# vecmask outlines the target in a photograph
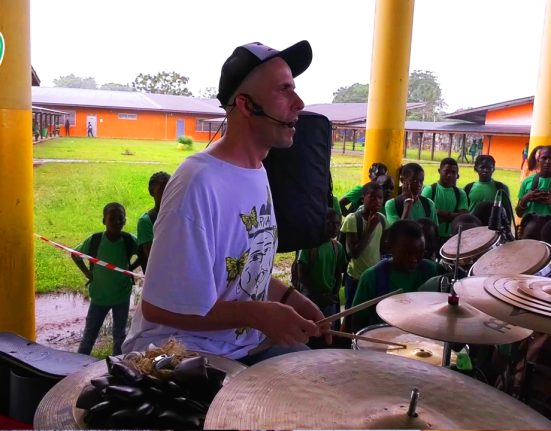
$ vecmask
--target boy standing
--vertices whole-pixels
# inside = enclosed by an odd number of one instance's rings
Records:
[[[131,278],[121,273],[113,271],[102,266],[90,264],[90,269],[86,266],[81,258],[73,256],[73,260],[89,281],[89,288],[90,304],[87,315],[84,332],[78,351],[79,353],[90,354],[104,320],[108,312],[112,309],[113,321],[113,355],[121,355],[121,347],[126,335],[126,324],[128,317],[130,297],[133,282]],[[131,257],[137,253],[137,239],[132,235],[121,230],[126,222],[125,209],[121,204],[113,202],[106,205],[103,210],[103,223],[106,227],[105,232],[96,233],[87,238],[74,249],[125,269],[132,269],[130,262]]]
[[[304,294],[317,305],[325,316],[329,316],[338,312],[340,307],[338,295],[342,280],[342,276],[347,264],[343,246],[335,239],[341,226],[341,218],[334,209],[328,208],[325,227],[326,241],[319,247],[300,251],[298,257],[298,274]]]
[[[527,177],[522,183],[518,194],[519,201],[516,208],[516,214],[520,217],[529,213],[534,213],[540,215],[551,215],[551,195],[550,191],[551,185],[551,146],[545,146],[540,149],[537,163],[538,173]]]
[[[425,248],[425,243],[421,226],[417,222],[410,220],[399,220],[388,229],[388,244],[392,258],[383,260],[374,267],[369,269],[361,276],[356,294],[352,305],[356,305],[401,288],[405,292],[414,292],[427,280],[444,272],[440,266],[431,260],[423,259]],[[382,322],[373,308],[355,313],[352,317],[352,331],[356,332],[365,327]]]
[[[156,220],[160,208],[161,200],[165,188],[171,176],[168,173],[161,171],[153,174],[149,181],[148,187],[149,193],[154,198],[154,207],[142,215],[139,219],[137,225],[138,255],[144,274],[145,272],[153,240],[153,226]]]
[[[345,281],[345,308],[349,308],[353,301],[358,281],[364,271],[379,262],[383,233],[387,225],[386,217],[379,213],[382,206],[383,198],[383,189],[379,184],[372,182],[367,184],[362,188],[363,200],[363,209],[348,215],[345,220],[341,229],[341,233],[346,234],[346,250],[350,260],[347,270],[347,275]]]
[[[451,232],[450,224],[454,218],[460,214],[468,212],[467,197],[464,191],[456,187],[457,178],[459,178],[458,165],[455,159],[451,158],[446,158],[441,161],[439,170],[440,178],[438,182],[433,184],[429,187],[425,187],[422,192],[422,195],[431,199],[434,203],[437,211],[439,227],[439,234],[441,243],[445,242],[450,236]]]

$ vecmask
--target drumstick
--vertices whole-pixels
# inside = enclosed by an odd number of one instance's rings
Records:
[[[315,322],[318,326],[319,325],[332,322],[362,310],[376,304],[384,299],[396,294],[403,292],[402,288],[394,291],[357,305],[341,312]]]
[[[352,339],[366,341],[374,343],[395,346],[402,348],[406,348],[407,346],[403,344],[382,340],[372,338],[344,332],[332,330],[328,330],[327,333],[335,336]]]

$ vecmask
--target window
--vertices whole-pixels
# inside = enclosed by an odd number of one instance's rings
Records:
[[[220,121],[210,123],[206,121],[210,121],[207,119],[197,119],[196,122],[196,131],[199,132],[209,132],[209,128],[211,128],[213,132],[217,130],[220,125]]]
[[[61,115],[59,124],[64,126],[65,124],[66,119],[69,119],[69,122],[71,126],[75,126],[76,124],[76,111],[70,111],[64,110],[62,111],[66,113],[62,115]]]
[[[118,119],[125,120],[137,120],[137,114],[127,113],[118,113]]]

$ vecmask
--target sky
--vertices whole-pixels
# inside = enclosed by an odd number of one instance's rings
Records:
[[[109,82],[130,83],[140,73],[175,71],[189,78],[188,86],[195,96],[205,87],[217,87],[221,66],[236,46],[257,41],[280,50],[306,38],[313,47],[313,61],[309,69],[296,79],[297,91],[306,104],[330,103],[337,88],[355,83],[369,83],[372,48],[375,0],[278,0],[270,2],[255,0],[31,0],[31,61],[44,87],[52,86],[55,78],[72,73],[84,77],[94,77],[99,85]],[[545,0],[416,0],[410,63],[410,70],[430,70],[438,77],[448,112],[533,95],[536,89],[545,6]]]

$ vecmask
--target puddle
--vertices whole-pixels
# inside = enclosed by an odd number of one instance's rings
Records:
[[[59,349],[76,352],[81,339],[84,328],[89,301],[80,294],[68,293],[55,293],[51,294],[36,294],[35,299],[36,335],[36,343]],[[110,333],[110,316],[108,316],[100,333],[100,337],[104,334]],[[132,295],[130,304],[131,316],[136,307],[134,294]]]

